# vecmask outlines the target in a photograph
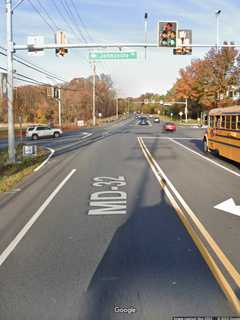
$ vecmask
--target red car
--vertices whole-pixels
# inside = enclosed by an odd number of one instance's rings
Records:
[[[173,123],[168,122],[170,123],[165,123],[163,128],[164,128],[165,131],[169,131],[173,132],[176,131],[176,125],[177,124]]]

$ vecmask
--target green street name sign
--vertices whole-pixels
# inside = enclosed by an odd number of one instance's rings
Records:
[[[90,61],[103,60],[132,60],[137,59],[137,52],[133,52],[135,51],[131,52],[89,52],[89,59]]]

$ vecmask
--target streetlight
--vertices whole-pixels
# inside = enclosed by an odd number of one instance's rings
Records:
[[[147,36],[148,20],[148,14],[149,13],[145,12],[144,19],[144,32],[145,36],[144,39],[146,46],[147,44]],[[147,57],[147,47],[145,47],[145,61]]]
[[[217,39],[216,37],[217,43],[216,42],[217,47],[217,51],[219,51],[219,17],[221,13],[221,10],[217,10],[215,13],[216,17],[216,35]]]

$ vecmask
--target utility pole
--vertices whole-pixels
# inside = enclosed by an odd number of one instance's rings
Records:
[[[185,102],[185,121],[188,122],[188,100],[186,97]]]
[[[95,112],[96,108],[96,65],[94,61],[92,65],[93,67],[93,97],[92,114],[92,121],[94,127],[96,124],[96,110]]]
[[[61,89],[59,85],[58,87],[58,105],[59,121],[59,126],[61,129],[62,125],[62,113],[61,98]]]
[[[116,119],[118,119],[119,115],[119,109],[118,100],[118,96],[116,99]]]
[[[13,103],[13,47],[13,41],[12,18],[12,13],[13,15],[12,6],[12,0],[7,0],[5,1],[6,7],[6,27],[7,37],[6,41],[7,55],[7,74],[8,72],[7,81],[7,93],[8,115],[8,152],[9,162],[11,163],[15,163],[16,161],[15,138],[14,126]]]

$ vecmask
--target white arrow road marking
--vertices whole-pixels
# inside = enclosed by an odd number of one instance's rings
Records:
[[[216,209],[233,214],[234,215],[240,216],[240,206],[237,206],[233,198],[231,198],[221,203],[214,207]]]

